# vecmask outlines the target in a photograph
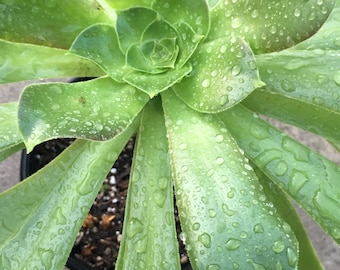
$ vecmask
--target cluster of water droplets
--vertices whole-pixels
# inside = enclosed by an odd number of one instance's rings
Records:
[[[243,37],[251,46],[254,51],[264,52],[280,50],[294,45],[309,37],[319,28],[327,17],[331,9],[333,4],[325,1],[310,1],[306,3],[295,4],[293,1],[283,2],[278,1],[272,2],[259,2],[249,3],[245,6],[243,1],[221,1],[213,11],[212,16],[212,38],[219,33],[223,23],[224,34],[227,36],[233,35]]]

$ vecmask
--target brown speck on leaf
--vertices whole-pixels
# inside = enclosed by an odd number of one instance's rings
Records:
[[[85,98],[81,96],[80,98],[79,96],[79,101],[78,99],[79,103],[81,103],[83,105],[85,105],[86,101],[86,99]]]

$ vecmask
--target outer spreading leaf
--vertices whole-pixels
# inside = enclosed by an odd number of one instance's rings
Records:
[[[180,269],[178,247],[176,235],[176,230],[174,218],[172,183],[171,172],[169,163],[168,146],[164,121],[161,108],[147,106],[144,110],[141,120],[141,124],[139,129],[130,179],[128,198],[125,214],[124,222],[123,237],[120,248],[116,269],[134,269],[138,270],[143,269],[153,269],[156,265],[158,269],[169,270]]]
[[[266,198],[255,174],[232,137],[218,118],[213,115],[206,115],[193,111],[184,104],[170,91],[165,91],[162,95],[168,133],[171,162],[175,185],[177,204],[187,249],[194,269],[230,269],[234,268],[245,269],[270,269],[274,267],[281,269],[295,269],[297,262],[297,246],[294,235],[286,224],[277,214],[275,209]]]
[[[316,106],[324,108],[330,111],[340,113],[340,108],[339,104],[340,96],[340,72],[337,67],[340,65],[340,51],[320,50],[311,51],[305,50],[287,50],[282,52],[262,55],[256,57],[260,72],[260,78],[264,81],[271,92],[286,96],[288,98],[298,99],[306,103],[313,104]]]
[[[202,112],[215,112],[222,111],[231,107],[238,103],[253,91],[257,87],[263,85],[259,78],[257,69],[252,52],[248,46],[242,40],[235,38],[223,38],[201,45],[190,60],[193,66],[190,76],[184,78],[180,83],[173,86],[176,94],[191,107]]]
[[[252,164],[259,179],[269,200],[272,201],[279,214],[291,227],[299,243],[299,253],[298,270],[307,270],[311,269],[316,270],[323,270],[324,268],[319,260],[311,242],[305,229],[294,207],[284,192],[265,175],[262,171]]]
[[[17,103],[8,103],[0,105],[0,162],[16,152],[24,148],[24,146],[19,130],[17,122]]]
[[[127,141],[134,131],[136,126],[130,126],[124,133],[108,142],[93,142],[82,140],[78,140],[47,166],[18,185],[0,195],[0,264],[3,269],[63,269],[77,234],[95,198],[105,176]],[[10,208],[7,203],[11,202]]]
[[[115,28],[112,26],[104,24],[96,24],[86,29],[76,38],[71,47],[70,51],[75,54],[83,57],[92,61],[102,68],[105,72],[115,80],[122,83],[122,76],[127,72],[125,64],[125,57],[120,48]]]
[[[0,49],[1,53],[0,64],[0,83],[7,83],[27,80],[48,78],[69,77],[88,77],[99,76],[103,74],[103,71],[99,69],[96,65],[82,58],[71,55],[65,50],[34,45],[10,42],[0,40]]]
[[[293,198],[303,209],[307,211],[316,222],[327,232],[331,235],[334,240],[340,243],[340,216],[337,214],[340,207],[340,183],[338,180],[340,176],[340,167],[322,156],[297,142],[259,118],[240,105],[222,113],[221,112],[220,116],[230,131],[237,140],[240,146],[257,166],[281,188]]]
[[[68,83],[52,83],[31,85],[24,89],[19,102],[19,126],[28,151],[32,150],[35,145],[47,140],[54,138],[67,137],[73,137],[97,140],[107,140],[112,138],[124,130],[133,120],[141,110],[148,100],[148,97],[144,93],[137,91],[129,85],[117,83],[109,78],[101,78],[95,80],[70,84]]]
[[[96,1],[80,0],[76,1],[62,0],[36,1],[33,3],[30,1],[13,0],[9,1],[2,1],[0,7],[0,38],[11,41],[18,42],[38,44],[42,45],[67,49],[71,44],[74,38],[85,28],[95,23],[113,23],[113,18],[109,17],[102,8]]]
[[[318,134],[335,143],[339,143],[340,141],[339,135],[340,129],[340,114],[337,112],[331,111],[313,104],[308,103],[302,100],[294,99],[275,92],[257,90],[245,100],[242,103],[253,111],[264,114],[290,124],[297,126],[314,133]]]
[[[332,50],[340,50],[340,1],[337,1],[334,8],[330,14],[329,18],[322,27],[315,35],[303,42],[297,45],[296,48],[300,50],[305,49],[311,50],[315,49]]]
[[[303,1],[298,0],[290,1],[283,1],[279,0],[271,1],[220,1],[213,9],[211,15],[211,29],[209,33],[209,40],[213,40],[221,37],[232,36],[239,36],[246,40],[255,53],[271,52],[281,50],[292,46],[306,39],[315,33],[322,25],[327,18],[334,5],[335,1],[321,1],[317,0]]]
[[[267,84],[267,88],[262,91],[257,91],[246,100],[244,104],[251,109],[279,119],[283,121],[303,128],[321,135],[336,144],[339,143],[340,108],[339,107],[340,74],[337,68],[339,66],[340,55],[339,53],[340,45],[337,41],[340,34],[338,30],[340,26],[340,22],[338,16],[340,11],[338,2],[336,9],[334,8],[329,18],[319,31],[314,36],[291,49],[278,53],[260,55],[256,57],[259,67],[261,77]]]

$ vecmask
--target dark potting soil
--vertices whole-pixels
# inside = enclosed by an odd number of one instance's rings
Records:
[[[89,212],[77,237],[67,265],[72,269],[86,270],[88,269],[109,270],[114,269],[119,249],[122,233],[125,208],[132,158],[133,154],[134,137],[128,143],[120,155],[105,179],[96,199]],[[38,146],[29,154],[29,158],[24,161],[25,153],[23,153],[22,170],[22,178],[30,175],[45,165],[60,153],[74,141],[67,139],[59,139],[46,142]],[[192,269],[190,265],[184,244],[180,239],[181,230],[178,215],[175,207],[175,215],[178,243],[179,241],[179,250],[182,269],[188,270]],[[79,264],[85,265],[81,268],[76,268],[72,265]]]

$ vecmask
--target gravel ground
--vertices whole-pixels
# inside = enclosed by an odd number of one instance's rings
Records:
[[[309,234],[326,270],[335,270],[340,269],[340,247],[329,237],[301,210],[298,210],[300,214]],[[301,132],[299,129],[274,123],[280,128],[307,145],[318,151],[340,165],[340,155],[323,139],[305,132]],[[19,180],[20,153],[16,154],[0,164],[0,192],[5,190],[16,184]],[[17,101],[21,91],[25,84],[23,83],[17,83],[19,84],[0,85],[0,102]]]

